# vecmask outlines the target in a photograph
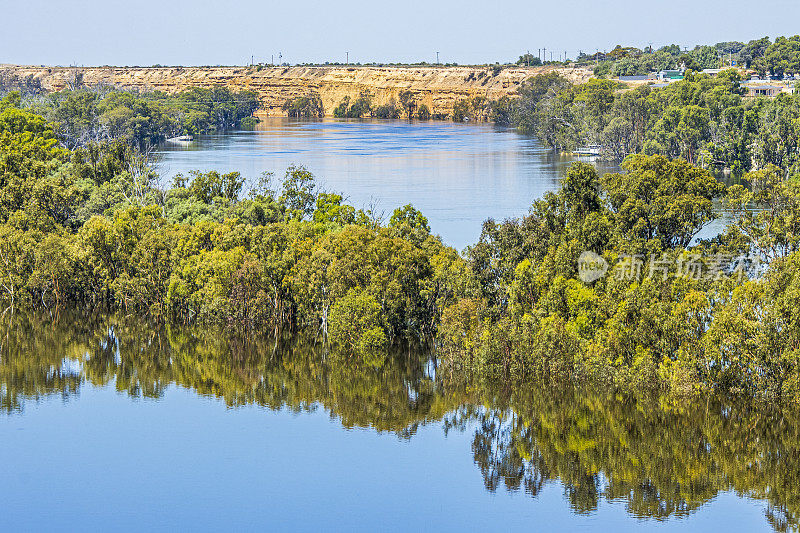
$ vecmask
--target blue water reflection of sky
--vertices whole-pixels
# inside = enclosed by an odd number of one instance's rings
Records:
[[[5,531],[196,530],[351,530],[620,531],[638,530],[768,531],[763,504],[723,493],[686,518],[665,521],[639,520],[628,514],[623,503],[601,500],[598,510],[587,515],[574,515],[564,498],[561,483],[551,481],[536,498],[500,487],[495,494],[485,491],[480,470],[472,463],[471,431],[444,433],[439,423],[422,427],[409,441],[370,429],[347,430],[322,410],[298,414],[255,407],[226,408],[223,402],[171,385],[160,400],[133,400],[115,391],[113,384],[105,387],[85,387],[66,402],[54,396],[40,403],[28,402],[22,415],[0,416],[0,445],[5,457],[0,463],[2,527]]]
[[[200,137],[190,148],[167,148],[160,168],[167,177],[194,169],[229,171],[237,170],[251,180],[265,171],[272,171],[279,181],[290,164],[302,164],[315,174],[324,188],[344,194],[357,208],[375,203],[388,216],[397,207],[411,202],[428,217],[433,230],[459,249],[477,240],[482,222],[489,217],[500,219],[526,214],[533,200],[555,188],[569,161],[545,149],[534,139],[488,125],[458,124],[443,122],[410,123],[402,121],[350,122],[330,120],[322,122],[301,122],[277,117],[264,120],[257,131]]]

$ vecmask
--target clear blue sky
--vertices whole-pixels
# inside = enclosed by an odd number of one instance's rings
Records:
[[[684,47],[727,40],[747,40],[764,36],[791,35],[800,32],[800,0],[599,0],[519,1],[409,0],[392,2],[352,0],[313,2],[298,0],[270,1],[246,0],[136,0],[123,2],[87,0],[2,0],[3,23],[0,32],[0,63],[101,65],[204,64],[245,64],[253,54],[257,61],[270,61],[270,55],[282,52],[284,61],[292,63],[305,62],[343,61],[348,50],[351,62],[390,61],[434,61],[438,50],[442,62],[477,63],[512,60],[527,49],[535,54],[542,46],[574,57],[579,50],[609,49],[619,43],[644,47],[651,41],[655,46],[676,43]]]

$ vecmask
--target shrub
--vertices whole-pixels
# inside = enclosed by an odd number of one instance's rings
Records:
[[[352,289],[332,306],[329,316],[329,338],[349,354],[364,357],[375,356],[388,347],[382,308],[375,298],[365,290]]]
[[[387,119],[396,119],[400,117],[400,111],[397,107],[394,101],[390,102],[390,103],[379,106],[374,110],[374,115],[376,118]]]
[[[417,118],[421,120],[430,120],[431,116],[431,113],[429,109],[425,104],[421,104],[418,109],[417,112]]]
[[[253,116],[247,117],[241,119],[239,124],[241,129],[246,130],[251,130],[255,129],[255,126],[259,123],[259,119]]]

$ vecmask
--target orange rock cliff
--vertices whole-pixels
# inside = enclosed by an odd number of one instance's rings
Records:
[[[411,91],[417,103],[427,105],[432,113],[450,114],[456,101],[481,95],[492,100],[514,94],[523,81],[534,75],[556,70],[575,82],[582,82],[591,77],[591,71],[579,68],[527,67],[506,67],[495,74],[491,67],[447,67],[429,66],[407,67],[340,66],[243,67],[60,67],[0,65],[0,79],[10,76],[22,79],[31,76],[39,80],[43,88],[49,91],[57,91],[66,88],[79,72],[84,86],[108,85],[123,89],[156,90],[173,93],[192,87],[226,86],[232,89],[246,89],[258,92],[262,107],[258,114],[282,115],[281,105],[289,99],[314,93],[320,94],[326,115],[332,115],[334,109],[346,95],[352,100],[365,91],[371,95],[376,106],[398,99],[401,91]]]

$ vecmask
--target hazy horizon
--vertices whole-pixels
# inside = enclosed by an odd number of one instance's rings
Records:
[[[137,5],[85,0],[53,5],[43,0],[31,0],[3,6],[9,22],[0,36],[0,63],[42,65],[240,65],[254,62],[271,62],[305,63],[344,62],[348,51],[350,62],[435,62],[437,50],[441,63],[477,64],[512,61],[527,50],[536,55],[541,48],[574,58],[579,51],[609,50],[617,44],[641,47],[674,44],[690,48],[702,44],[796,34],[800,3],[795,0],[765,0],[756,6],[743,0],[712,0],[699,5],[691,0],[677,0],[647,4],[625,0],[598,2],[567,0],[557,3],[509,1],[492,4],[443,0],[435,3],[410,0],[401,7],[384,7],[357,0],[348,0],[318,8],[306,2],[276,4],[246,0],[227,6],[219,2],[175,0],[170,3],[141,0]]]

